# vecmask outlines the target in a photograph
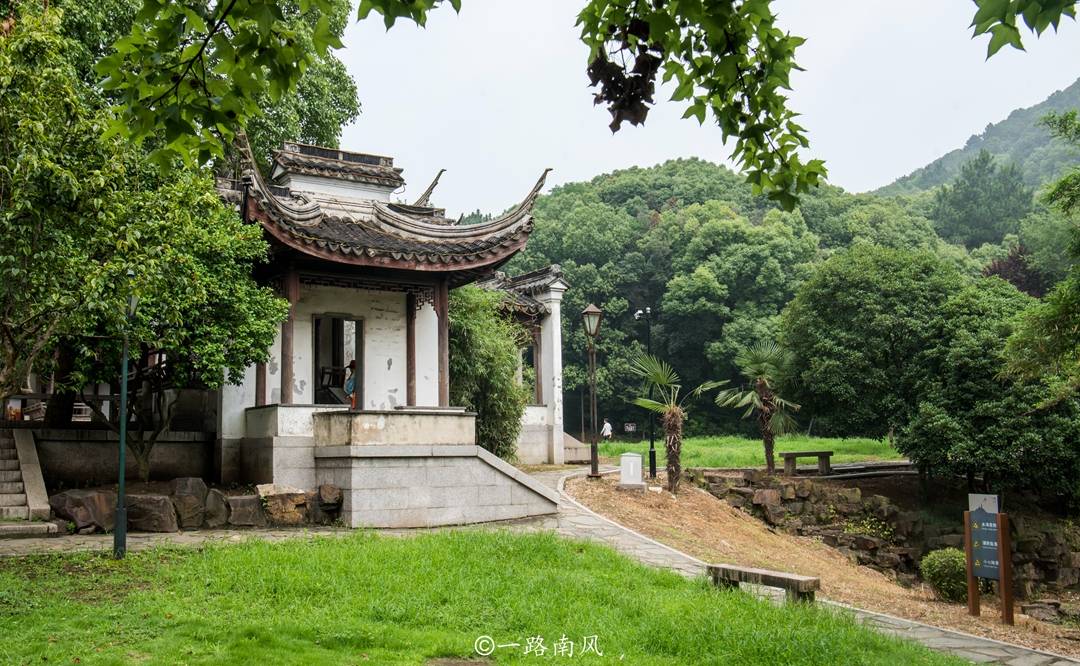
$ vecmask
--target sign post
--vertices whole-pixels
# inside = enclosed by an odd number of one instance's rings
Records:
[[[974,616],[980,616],[980,601],[978,583],[979,578],[998,581],[1002,610],[1002,621],[1006,624],[1014,625],[1014,613],[1011,552],[1011,544],[1007,514],[999,512],[999,503],[996,495],[969,494],[969,510],[964,513],[965,552],[967,561],[968,613]]]

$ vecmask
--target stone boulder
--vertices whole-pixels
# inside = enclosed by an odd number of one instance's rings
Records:
[[[779,491],[775,489],[761,489],[754,492],[752,500],[752,504],[770,507],[776,507],[780,505],[781,501],[781,496]]]
[[[174,479],[171,484],[171,497],[178,519],[181,528],[197,528],[203,525],[206,509],[207,487],[202,479],[194,477],[187,477]]]
[[[111,531],[114,527],[115,517],[116,494],[110,491],[96,490],[68,490],[49,497],[49,504],[56,516],[70,522],[74,523],[76,531],[91,530]]]
[[[310,522],[317,524],[331,524],[339,517],[343,499],[342,490],[333,484],[323,484],[315,491],[308,492],[306,505],[307,511],[307,517]]]
[[[268,495],[262,498],[268,522],[272,525],[291,526],[303,525],[307,520],[308,510],[308,498],[306,493],[302,492],[294,493],[280,493]]]
[[[266,527],[267,521],[261,498],[257,495],[245,495],[243,496],[227,496],[229,514],[227,523],[234,526],[249,527]]]
[[[216,489],[208,490],[205,503],[204,523],[207,528],[219,528],[224,526],[228,523],[229,517],[229,507],[228,498],[220,491]]]
[[[177,532],[179,528],[176,512],[169,496],[149,494],[133,494],[127,495],[128,529],[135,531],[158,532]]]

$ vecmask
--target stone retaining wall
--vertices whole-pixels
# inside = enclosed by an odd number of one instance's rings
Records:
[[[737,472],[697,468],[687,470],[688,477],[717,497],[789,533],[817,537],[846,555],[853,562],[885,573],[904,585],[916,582],[919,559],[929,551],[947,547],[964,548],[961,521],[958,515],[954,529],[926,523],[919,512],[904,511],[882,495],[863,496],[859,487],[845,488],[822,482],[786,477],[768,477],[760,469]],[[1059,530],[1040,528],[1018,516],[1011,516],[1015,591],[1019,597],[1028,597],[1043,589],[1062,589],[1076,586],[1080,581],[1080,551],[1074,551]]]

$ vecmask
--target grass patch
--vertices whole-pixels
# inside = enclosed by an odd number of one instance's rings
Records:
[[[737,436],[690,437],[684,440],[682,450],[682,467],[764,467],[764,449],[760,439],[749,439]],[[777,453],[787,451],[811,451],[830,450],[834,452],[833,463],[899,459],[903,457],[885,441],[860,438],[824,438],[793,435],[779,438],[776,445]],[[643,442],[620,442],[600,443],[601,456],[615,457],[625,452],[636,452],[647,456],[649,444],[647,440]],[[663,466],[666,460],[662,436],[657,436],[657,466]],[[813,464],[815,459],[804,459],[799,464]],[[782,466],[782,461],[777,454],[777,465]]]
[[[518,662],[666,664],[959,664],[944,655],[863,628],[839,611],[813,606],[778,606],[634,563],[606,547],[564,540],[549,534],[518,535],[493,531],[468,531],[395,538],[359,532],[351,536],[209,546],[202,550],[151,550],[115,563],[104,554],[39,557],[0,560],[0,663],[299,664],[418,664],[435,657],[471,657],[477,636],[489,635],[498,643],[521,643],[523,647],[498,649],[492,656],[497,663]],[[552,646],[563,634],[577,646],[573,660],[553,655]],[[549,652],[543,657],[522,654],[528,637],[542,636]],[[603,657],[579,656],[582,637],[596,635]]]

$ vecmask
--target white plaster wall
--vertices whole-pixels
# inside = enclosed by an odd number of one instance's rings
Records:
[[[219,392],[218,419],[218,438],[227,439],[241,438],[245,436],[245,421],[244,410],[255,405],[255,365],[247,368],[243,373],[242,384],[238,386],[228,383],[222,386]]]
[[[549,409],[543,405],[526,405],[522,420],[522,427],[518,437],[517,456],[519,461],[526,464],[544,464],[550,462],[550,443],[552,432],[549,422]]]
[[[363,321],[363,379],[364,409],[390,409],[406,403],[406,295],[402,293],[360,290],[347,288],[302,284],[296,310],[294,337],[294,404],[310,404],[314,401],[313,332],[313,316],[330,314],[346,316]]]
[[[416,340],[415,344],[416,364],[416,400],[417,406],[438,406],[438,318],[433,306],[426,302],[417,313],[415,324]]]
[[[378,201],[389,202],[393,188],[380,187],[372,185],[340,180],[335,178],[324,178],[316,176],[298,175],[291,175],[283,181],[286,187],[297,191],[324,194],[351,199],[373,199]]]

